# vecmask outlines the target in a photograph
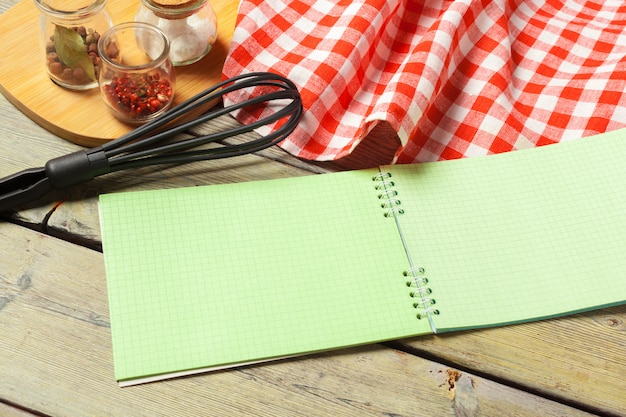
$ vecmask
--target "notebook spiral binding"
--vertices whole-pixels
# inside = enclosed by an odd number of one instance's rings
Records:
[[[381,202],[381,207],[385,209],[384,214],[385,217],[390,217],[396,214],[403,214],[404,210],[402,209],[400,200],[396,198],[398,192],[392,188],[396,185],[391,179],[391,173],[385,172],[380,172],[373,176],[372,180],[376,182],[375,189],[379,191],[378,198]]]
[[[403,272],[404,277],[409,278],[406,282],[407,287],[411,288],[410,297],[414,298],[413,307],[418,310],[417,317],[419,319],[428,318],[432,315],[439,315],[439,310],[434,306],[436,303],[435,299],[431,297],[432,289],[427,286],[429,281],[426,275],[426,270],[422,267],[415,267]]]
[[[413,307],[418,310],[416,316],[419,320],[426,318],[431,322],[431,328],[435,329],[432,319],[432,315],[439,315],[439,310],[434,307],[436,300],[431,297],[432,291],[428,284],[425,268],[417,266],[413,266],[403,273],[404,277],[408,278],[405,284],[412,289],[409,294],[414,300]],[[392,179],[392,174],[388,172],[380,172],[373,176],[372,180],[376,182],[375,188],[378,192],[378,199],[381,200],[381,206],[384,210],[384,216],[389,217],[405,213],[401,206],[401,202],[398,198],[398,191],[394,189],[395,185]]]

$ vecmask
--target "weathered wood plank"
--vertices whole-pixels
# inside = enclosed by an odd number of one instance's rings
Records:
[[[31,413],[4,403],[0,402],[0,416],[7,417],[34,417],[35,415]]]
[[[3,0],[1,1],[0,2],[0,13],[2,13],[6,12],[9,8],[13,6],[19,2],[19,0]]]
[[[424,354],[464,366],[519,385],[545,396],[573,402],[610,415],[626,415],[626,383],[623,378],[626,373],[626,305],[557,319],[498,328],[431,336],[401,342],[418,354]]]
[[[11,376],[0,378],[0,399],[46,415],[112,415],[154,416],[161,415],[255,415],[324,416],[328,415],[469,416],[475,415],[558,416],[584,416],[590,414],[419,357],[379,346],[368,346],[244,368],[120,389],[114,381],[103,261],[100,253],[7,222],[0,222],[0,329],[0,375]]]

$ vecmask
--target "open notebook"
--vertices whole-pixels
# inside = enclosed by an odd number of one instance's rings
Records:
[[[125,385],[324,350],[438,332],[508,324],[556,316],[623,303],[626,299],[623,274],[626,269],[626,130],[622,130],[557,145],[476,158],[245,183],[102,195],[100,199],[101,225],[108,286],[116,379]]]

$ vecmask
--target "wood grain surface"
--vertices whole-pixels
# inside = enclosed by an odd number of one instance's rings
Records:
[[[0,378],[0,400],[44,415],[59,416],[97,415],[102,416],[196,416],[200,415],[227,416],[246,415],[271,416],[445,416],[500,415],[503,410],[515,416],[585,416],[589,413],[427,359],[378,345],[348,349],[262,365],[120,389],[114,380],[104,267],[100,253],[8,223],[0,223],[0,242],[11,241],[10,245],[0,244],[2,267],[0,274],[0,324],[3,336],[0,340],[0,373],[11,378]]]
[[[22,0],[0,16],[0,90],[13,104],[37,123],[60,137],[84,146],[94,146],[118,137],[134,127],[119,121],[108,111],[97,89],[85,91],[72,91],[58,86],[51,81],[45,71],[43,56],[39,43],[39,12],[32,0]],[[238,3],[231,0],[211,0],[218,22],[218,38],[209,54],[195,64],[176,68],[176,89],[174,105],[221,81],[221,69],[232,38]],[[119,0],[108,0],[107,7],[114,23],[131,22],[140,2]]]
[[[99,193],[224,183],[308,175],[385,163],[397,145],[392,136],[383,132],[350,158],[336,163],[314,164],[294,158],[277,148],[239,158],[163,168],[148,168],[105,176],[86,184],[53,194],[0,217],[0,416],[239,416],[466,416],[626,416],[626,305],[528,324],[431,336],[317,354],[299,358],[121,389],[114,380],[105,274],[100,244],[97,198]],[[0,96],[0,178],[26,168],[41,166],[50,159],[82,148],[59,137],[34,122],[6,99]],[[188,134],[192,135],[228,128],[237,123],[227,116]],[[0,0],[0,11],[9,13],[18,0]],[[0,72],[7,65],[5,44],[0,44]],[[5,21],[0,15],[0,37],[4,36]]]

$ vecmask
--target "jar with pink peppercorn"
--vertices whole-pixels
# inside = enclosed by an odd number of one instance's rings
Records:
[[[158,117],[170,107],[174,99],[175,77],[174,68],[169,56],[170,49],[169,40],[163,32],[154,26],[139,22],[126,22],[114,26],[103,34],[98,46],[102,62],[99,80],[101,95],[113,115],[121,121],[132,124],[141,124]]]

